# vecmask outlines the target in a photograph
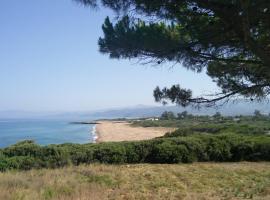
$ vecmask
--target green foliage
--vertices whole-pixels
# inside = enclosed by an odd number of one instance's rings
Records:
[[[231,133],[249,135],[249,134],[254,135],[266,134],[266,133],[270,132],[270,118],[267,116],[256,117],[252,116],[244,116],[228,117],[219,115],[215,117],[205,116],[197,116],[187,115],[187,117],[179,119],[169,120],[147,121],[149,120],[131,121],[133,126],[152,127],[171,127],[178,128],[177,130],[171,133],[166,134],[166,137],[170,137],[185,136],[197,133],[219,134],[226,133]]]
[[[172,132],[166,133],[164,137],[179,137],[188,136],[194,134],[194,131],[192,129],[188,128],[181,128],[177,129],[178,130]]]
[[[191,118],[194,116],[192,114],[188,114],[188,112],[187,111],[183,111],[183,112],[177,114],[177,118],[179,119],[183,119],[188,117]]]
[[[160,117],[161,120],[171,120],[176,118],[173,112],[169,111],[166,111],[162,113]]]
[[[154,146],[151,158],[154,160],[151,162],[164,163],[172,163],[187,162],[189,153],[186,146],[184,145],[178,145],[169,140],[164,142],[163,142]]]
[[[221,113],[220,112],[216,112],[213,116],[213,117],[218,119],[222,117]]]
[[[172,137],[187,136],[195,134],[217,134],[230,133],[246,135],[262,135],[269,131],[269,128],[258,127],[254,126],[246,125],[238,125],[226,124],[222,125],[211,124],[207,125],[197,125],[192,127],[186,128],[180,128],[173,132],[169,133],[168,133],[163,137]]]
[[[127,161],[126,154],[126,150],[124,145],[116,145],[112,143],[105,144],[107,145],[102,144],[97,148],[95,148],[93,155],[93,157],[97,162],[121,164],[119,163],[126,163]]]
[[[195,134],[187,136],[170,137],[155,139],[147,141],[129,142],[116,142],[97,144],[87,144],[83,145],[75,144],[67,144],[48,146],[42,147],[32,143],[20,143],[1,150],[0,159],[0,170],[3,171],[13,169],[28,170],[34,168],[56,168],[66,166],[70,164],[78,165],[84,163],[93,163],[97,162],[102,163],[118,164],[127,163],[184,163],[198,161],[215,161],[219,162],[230,161],[240,161],[244,160],[253,161],[270,161],[270,137],[263,135],[259,136],[230,134],[220,134],[216,135],[204,134]]]
[[[252,116],[238,116],[236,122],[233,117],[218,117],[218,119],[207,116],[192,116],[185,113],[181,113],[187,117],[178,119],[151,121],[147,120],[135,121],[133,125],[140,126],[149,126],[178,127],[178,129],[162,137],[146,141],[128,142],[114,142],[95,144],[64,144],[58,145],[40,146],[31,141],[24,141],[0,150],[0,171],[21,169],[19,170],[28,170],[34,168],[57,168],[69,165],[75,165],[95,163],[121,164],[126,163],[186,163],[198,161],[214,161],[218,162],[237,161],[270,161],[270,136],[266,134],[270,131],[270,121],[268,117],[263,117],[255,118]]]

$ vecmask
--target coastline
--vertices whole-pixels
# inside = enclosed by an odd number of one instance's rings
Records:
[[[165,135],[167,132],[171,132],[175,130],[175,128],[153,127],[135,127],[131,126],[131,124],[125,121],[96,121],[98,122],[95,126],[95,135],[96,137],[94,143],[109,142],[130,141],[148,140],[151,139]]]
[[[100,123],[95,121],[86,122],[82,121],[80,122],[71,122],[68,124],[83,124],[84,125],[86,124],[95,125]]]

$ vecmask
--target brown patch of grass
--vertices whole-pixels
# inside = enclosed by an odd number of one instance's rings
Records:
[[[7,200],[84,200],[117,199],[121,200],[132,199],[181,199],[190,200],[203,199],[207,200],[224,199],[270,199],[270,163],[252,163],[244,162],[242,163],[197,163],[193,164],[161,165],[146,164],[136,165],[101,165],[97,164],[51,170],[35,170],[24,172],[8,172],[0,174],[0,199]]]

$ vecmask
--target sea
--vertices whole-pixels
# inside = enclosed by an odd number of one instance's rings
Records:
[[[95,142],[96,137],[95,132],[95,125],[87,124],[73,124],[69,121],[61,120],[38,120],[10,119],[8,120],[0,120],[0,148],[3,148],[24,140],[32,140],[41,145],[57,144],[68,143],[76,143],[78,144],[91,143]]]

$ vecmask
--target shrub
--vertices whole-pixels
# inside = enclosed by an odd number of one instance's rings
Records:
[[[4,149],[2,150],[3,154],[9,157],[16,156],[29,156],[38,157],[42,155],[42,148],[38,145],[33,142],[35,141],[28,140],[27,141],[23,141]]]
[[[226,134],[211,135],[207,134],[193,134],[193,135],[181,137],[169,137],[153,139],[148,141],[128,142],[116,142],[97,144],[73,144],[51,145],[42,147],[32,142],[22,142],[4,149],[0,150],[0,171],[4,171],[10,169],[14,169],[27,170],[33,168],[56,168],[65,166],[71,164],[78,165],[84,163],[91,163],[95,162],[115,164],[128,163],[177,163],[182,162],[184,163],[198,161],[214,161],[218,162],[231,161],[270,161],[270,137],[265,135],[261,136],[248,135]]]
[[[254,144],[250,142],[247,142],[244,141],[240,142],[236,145],[232,147],[231,151],[232,155],[232,161],[240,161],[247,160],[251,159],[248,157],[253,154],[254,150]]]
[[[46,167],[55,168],[62,167],[67,165],[71,163],[70,156],[70,155],[66,149],[66,148],[59,147],[55,145],[51,145],[42,148],[41,153],[40,159],[42,160]]]
[[[127,159],[126,158],[126,153],[124,145],[123,145],[116,143],[113,143],[109,144],[101,144],[97,149],[96,147],[93,153],[94,161],[100,162],[103,163],[125,163]]]
[[[232,157],[231,150],[231,145],[226,141],[221,140],[217,138],[211,138],[207,146],[207,152],[210,161],[230,161]]]
[[[185,145],[181,145],[174,144],[170,141],[166,141],[154,146],[151,156],[151,160],[149,161],[156,163],[172,163],[187,162],[191,162],[190,158],[189,160],[188,158],[189,154],[187,149]]]

